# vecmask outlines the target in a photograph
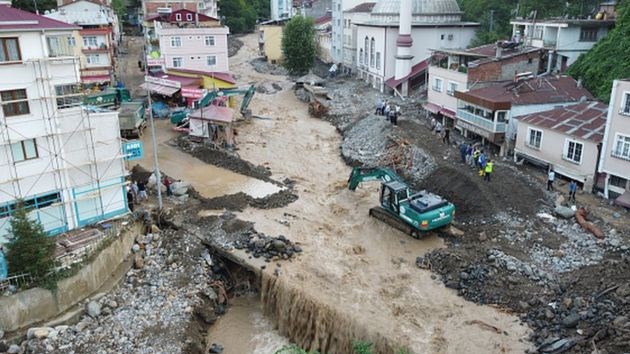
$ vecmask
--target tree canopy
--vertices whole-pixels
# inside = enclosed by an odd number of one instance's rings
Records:
[[[258,19],[265,19],[269,17],[270,7],[269,1],[261,0],[221,0],[219,11],[220,15],[223,19],[225,25],[229,27],[231,33],[244,33],[253,31]]]
[[[612,84],[614,79],[630,78],[630,0],[624,0],[618,5],[617,12],[618,15],[615,27],[587,53],[580,56],[576,62],[569,67],[568,73],[575,78],[579,78],[583,79],[583,84],[591,93],[604,102],[609,102]]]
[[[20,9],[34,13],[36,13],[36,9],[35,6],[37,6],[37,10],[40,14],[44,14],[45,11],[57,8],[57,4],[56,0],[12,0],[12,7]]]
[[[8,245],[8,251],[6,257],[10,274],[29,273],[37,283],[42,280],[50,272],[55,265],[55,243],[54,239],[48,236],[39,222],[28,218],[27,210],[22,207],[20,202],[18,207],[13,214],[10,223],[12,236]]]
[[[300,16],[294,16],[285,26],[282,39],[283,65],[288,69],[291,74],[297,75],[306,73],[313,65],[317,52],[317,45],[315,35],[315,30],[313,18],[307,18]]]

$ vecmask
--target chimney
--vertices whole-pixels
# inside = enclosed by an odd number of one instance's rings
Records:
[[[497,59],[501,58],[502,54],[502,50],[501,43],[502,42],[498,41],[496,43],[496,52],[495,56]]]
[[[582,80],[580,77],[577,81],[576,85],[578,88],[582,88]]]

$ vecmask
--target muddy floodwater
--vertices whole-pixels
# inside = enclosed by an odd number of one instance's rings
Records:
[[[193,182],[195,189],[204,196],[209,198],[243,192],[255,198],[261,198],[279,191],[280,187],[273,184],[204,163],[188,154],[169,144],[170,140],[176,137],[179,133],[172,131],[170,122],[166,120],[155,120],[158,149],[159,169],[173,178]],[[143,140],[145,152],[141,164],[148,169],[152,169],[153,163],[153,148],[151,142],[150,128],[146,128]]]
[[[270,320],[264,317],[261,308],[261,304],[257,295],[253,294],[252,295],[237,297],[231,300],[228,312],[219,319],[208,331],[207,342],[209,346],[215,343],[220,344],[224,346],[223,354],[242,354],[246,353],[259,354],[272,354],[284,345],[288,343],[287,339],[279,334],[274,328]]]

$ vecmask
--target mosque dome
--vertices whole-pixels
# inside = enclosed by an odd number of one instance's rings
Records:
[[[400,10],[400,1],[411,1],[412,5],[412,15],[441,15],[462,14],[456,0],[379,0],[372,10],[372,15],[398,15]]]

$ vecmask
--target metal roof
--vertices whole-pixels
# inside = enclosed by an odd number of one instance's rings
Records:
[[[560,132],[564,134],[598,143],[603,140],[606,120],[607,118],[608,106],[600,102],[587,102],[569,106],[522,116],[516,119],[522,122]]]
[[[460,14],[461,12],[456,0],[403,0],[406,1],[412,1],[412,14]],[[400,11],[400,0],[380,0],[374,7],[371,14],[394,14],[398,15]]]
[[[373,9],[376,4],[376,2],[366,2],[358,5],[350,9],[345,11],[345,12],[350,13],[370,13]]]

